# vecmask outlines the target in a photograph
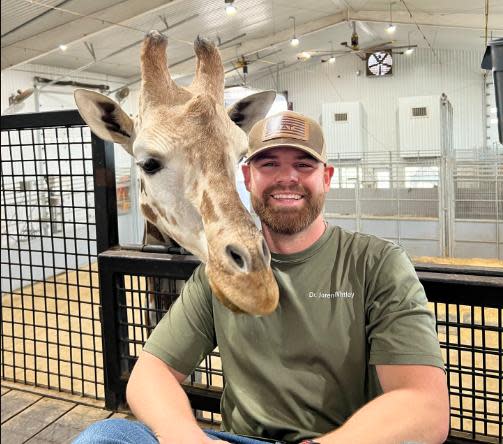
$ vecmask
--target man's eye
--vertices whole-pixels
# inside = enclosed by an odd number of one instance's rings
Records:
[[[312,168],[312,165],[311,164],[301,163],[303,164],[299,164],[298,167],[301,168],[305,169],[310,168]]]
[[[155,173],[161,169],[162,167],[161,163],[158,160],[151,158],[139,164],[140,166],[144,171],[146,173],[150,175]]]

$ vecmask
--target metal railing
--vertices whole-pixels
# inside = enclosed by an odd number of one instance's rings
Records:
[[[503,423],[502,400],[503,354],[502,350],[503,336],[503,271],[473,270],[439,267],[417,266],[418,274],[437,318],[437,329],[447,371],[451,403],[451,442],[461,438],[476,442],[502,442]],[[178,295],[174,293],[163,295],[149,288],[149,276],[161,279],[187,279],[199,262],[193,256],[153,253],[139,247],[135,250],[113,249],[99,255],[100,285],[103,292],[104,331],[113,332],[105,347],[105,356],[108,379],[114,382],[108,393],[106,406],[114,410],[125,403],[125,389],[130,371],[148,335],[149,326],[142,320],[155,309],[161,316]],[[220,412],[219,400],[224,381],[218,353],[216,352],[200,364],[184,386],[194,409],[204,411],[200,417],[216,420],[210,415]],[[170,302],[163,304],[163,308],[151,309],[145,302],[151,293]]]

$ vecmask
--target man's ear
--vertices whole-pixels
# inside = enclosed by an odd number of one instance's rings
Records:
[[[122,109],[119,104],[108,97],[93,91],[82,89],[78,89],[74,91],[74,96],[79,112],[84,120],[96,135],[105,140],[114,142],[122,145],[127,152],[132,155],[132,147],[134,139],[134,122]]]
[[[244,131],[248,134],[253,125],[258,121],[265,117],[274,101],[276,96],[276,91],[263,91],[248,96],[231,105],[227,110],[227,112],[232,121]]]
[[[244,163],[241,165],[244,181],[244,183],[247,191],[250,192],[250,186],[251,176],[250,165],[246,163]]]

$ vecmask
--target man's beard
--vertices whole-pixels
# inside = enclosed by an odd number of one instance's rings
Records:
[[[265,190],[260,198],[252,193],[251,198],[252,205],[261,222],[269,227],[273,232],[290,235],[300,232],[309,226],[318,216],[322,211],[326,195],[322,192],[313,196],[310,192],[300,185],[292,187],[280,187],[276,185],[270,187]],[[270,199],[274,199],[270,194],[290,193],[303,194],[304,205],[299,208],[279,207],[273,207],[270,203]]]

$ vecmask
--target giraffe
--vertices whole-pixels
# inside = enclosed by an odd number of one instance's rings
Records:
[[[229,310],[256,315],[270,314],[278,305],[279,291],[270,266],[271,255],[263,237],[240,200],[235,185],[235,167],[248,148],[247,133],[256,121],[264,117],[274,100],[275,92],[267,91],[244,98],[229,109],[224,109],[224,69],[218,49],[208,40],[197,37],[194,44],[197,61],[195,75],[190,87],[182,87],[176,84],[169,74],[166,55],[167,39],[157,31],[151,31],[144,39],[141,52],[141,81],[138,117],[130,118],[113,99],[93,91],[78,89],[74,94],[79,112],[94,133],[103,139],[120,144],[134,159],[139,169],[141,188],[139,199],[141,210],[147,221],[150,238],[156,238],[158,242],[168,242],[170,238],[199,258],[205,265],[205,269],[212,292]]]

